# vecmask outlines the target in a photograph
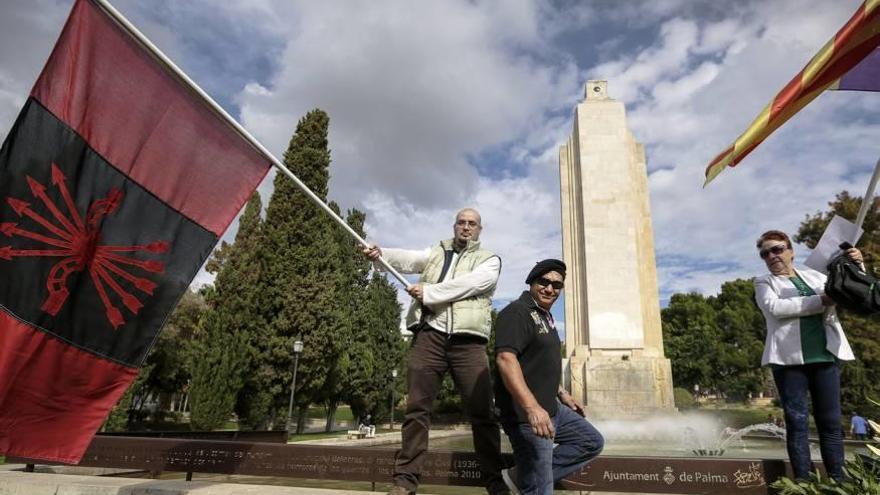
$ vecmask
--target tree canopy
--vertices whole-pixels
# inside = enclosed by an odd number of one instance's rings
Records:
[[[673,365],[673,378],[676,386],[692,390],[695,385],[713,390],[731,398],[743,398],[764,389],[771,381],[768,371],[759,366],[767,327],[754,300],[754,287],[750,280],[734,280],[723,284],[719,295],[706,297],[696,293],[672,295],[668,306],[661,311],[666,353]],[[880,413],[866,398],[880,396],[880,344],[877,337],[880,315],[866,317],[853,314],[838,308],[843,327],[856,355],[856,360],[842,365],[842,404],[845,415],[854,412],[876,414]],[[830,202],[828,210],[807,214],[792,239],[813,249],[833,216],[839,215],[853,222],[863,199],[842,191]],[[875,198],[868,210],[863,227],[865,232],[857,245],[863,253],[868,270],[877,276],[880,265],[880,199]]]
[[[866,399],[880,397],[880,343],[878,339],[880,315],[860,316],[838,308],[841,323],[855,353],[856,360],[844,364],[842,368],[841,385],[842,404],[845,415],[857,411],[861,413],[880,414],[880,410]],[[842,191],[830,202],[828,210],[806,215],[793,239],[809,248],[814,248],[834,214],[854,222],[863,198],[852,196],[846,191]],[[880,198],[874,198],[867,212],[863,226],[864,234],[856,245],[863,253],[867,270],[877,276],[880,265]]]
[[[341,401],[349,402],[357,412],[371,412],[376,416],[390,390],[386,374],[400,360],[400,310],[395,291],[381,275],[370,278],[371,267],[354,239],[300,191],[288,177],[279,173],[274,180],[274,191],[265,210],[265,220],[261,220],[259,203],[250,204],[242,217],[241,230],[234,243],[220,248],[207,266],[218,271],[211,298],[218,302],[206,318],[206,328],[212,326],[244,334],[246,343],[235,346],[245,365],[234,408],[243,427],[276,428],[285,425],[295,360],[297,364],[295,403],[300,417],[309,404],[324,404],[328,409],[327,428],[332,427],[334,410]],[[301,119],[284,155],[284,164],[320,198],[326,200],[329,188],[330,152],[328,142],[329,117],[321,110],[312,110]],[[366,214],[355,209],[346,212],[347,223],[363,236]],[[300,356],[294,355],[293,342],[304,342]],[[339,215],[341,209],[331,201],[329,207]]]

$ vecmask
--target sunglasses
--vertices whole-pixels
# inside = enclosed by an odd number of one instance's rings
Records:
[[[758,252],[761,258],[766,260],[770,255],[779,255],[786,251],[789,248],[784,244],[778,244],[769,248],[763,249]]]
[[[552,281],[544,277],[541,277],[536,280],[537,284],[542,287],[551,286],[555,290],[559,290],[563,289],[564,285],[563,281]]]

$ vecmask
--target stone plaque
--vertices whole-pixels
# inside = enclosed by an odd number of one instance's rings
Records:
[[[171,471],[377,482],[388,482],[391,478],[395,453],[394,449],[320,446],[309,445],[229,442],[99,436],[94,439],[79,466],[118,468],[156,472]],[[598,492],[651,493],[664,494],[721,494],[767,495],[769,483],[786,473],[786,465],[782,460],[600,456],[579,472],[574,473],[561,483],[565,489]],[[465,486],[482,486],[482,477],[476,455],[472,452],[452,451],[429,451],[421,480],[426,484]],[[44,463],[20,458],[6,458],[9,463]],[[505,454],[505,464],[513,465],[512,455]]]

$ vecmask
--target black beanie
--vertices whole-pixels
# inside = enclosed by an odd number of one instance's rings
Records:
[[[549,272],[554,271],[559,272],[565,279],[566,273],[566,266],[563,261],[556,259],[546,259],[536,263],[533,269],[529,273],[525,281],[525,283],[530,285],[535,280],[540,277]]]

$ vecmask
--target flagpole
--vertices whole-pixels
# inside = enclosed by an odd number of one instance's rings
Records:
[[[853,233],[853,239],[852,244],[855,245],[858,238],[858,233],[862,226],[869,208],[873,203],[874,192],[877,184],[880,179],[880,158],[878,158],[871,180],[864,196],[855,223],[856,227]]]
[[[294,182],[297,187],[314,203],[322,209],[339,225],[343,228],[363,246],[367,248],[370,244],[355,231],[320,198],[312,191],[248,131],[230,115],[218,104],[169,58],[114,7],[106,0],[91,0],[103,10],[118,24],[146,48],[175,75],[193,91],[220,117],[247,141],[275,167]],[[381,256],[377,261],[386,271],[390,273],[405,287],[409,287],[410,283]]]

